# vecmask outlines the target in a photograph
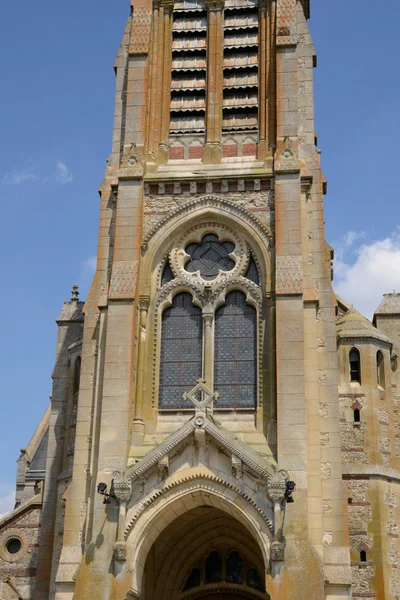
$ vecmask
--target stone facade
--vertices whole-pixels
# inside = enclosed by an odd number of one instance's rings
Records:
[[[134,0],[115,65],[117,85],[112,151],[100,190],[100,224],[96,274],[84,306],[75,287],[58,320],[58,337],[51,403],[31,441],[18,460],[16,509],[0,522],[0,597],[27,600],[165,600],[262,598],[276,600],[399,599],[400,447],[398,357],[400,350],[400,295],[386,295],[372,323],[334,294],[331,282],[333,251],[324,239],[323,193],[327,190],[314,133],[313,69],[317,60],[307,24],[308,0],[159,0]]]

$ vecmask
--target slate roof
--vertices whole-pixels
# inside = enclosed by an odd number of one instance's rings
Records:
[[[338,336],[341,338],[373,338],[392,345],[392,340],[385,335],[380,331],[365,317],[354,308],[350,308],[337,322],[336,327]]]
[[[378,308],[375,312],[375,314],[400,314],[400,293],[389,293],[385,294]]]

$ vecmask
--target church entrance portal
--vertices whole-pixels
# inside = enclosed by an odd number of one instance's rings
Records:
[[[244,525],[228,514],[212,506],[202,506],[187,512],[168,525],[155,541],[148,554],[144,571],[143,594],[144,600],[243,600],[243,598],[269,600],[269,596],[265,589],[265,567],[261,551],[256,541]]]

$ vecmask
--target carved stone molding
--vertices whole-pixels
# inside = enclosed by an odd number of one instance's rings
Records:
[[[214,196],[208,195],[195,200],[190,201],[172,211],[155,225],[145,237],[142,244],[142,250],[146,251],[150,241],[157,233],[157,232],[179,216],[190,215],[192,218],[196,210],[203,208],[213,208],[220,211],[224,211],[236,218],[247,223],[262,237],[267,239],[269,248],[273,243],[273,235],[269,228],[262,223],[259,219],[246,210],[231,201]]]
[[[270,549],[270,553],[271,561],[276,562],[284,562],[285,547],[284,543],[276,540],[274,540],[271,545]]]
[[[273,523],[258,505],[256,501],[235,485],[214,474],[210,473],[194,472],[194,473],[186,475],[170,483],[167,482],[162,489],[153,489],[145,498],[141,498],[133,508],[133,513],[126,525],[124,533],[125,540],[127,539],[134,525],[142,513],[149,507],[153,505],[154,501],[169,492],[177,488],[186,484],[190,484],[189,488],[192,492],[198,491],[211,492],[215,490],[213,483],[217,483],[235,492],[246,500],[262,517],[272,534],[274,530]]]
[[[275,473],[270,479],[268,483],[268,492],[271,499],[275,502],[282,503],[284,499],[285,495],[286,487],[286,483],[289,477],[287,471],[281,470]]]
[[[278,144],[275,155],[275,172],[295,172],[299,171],[300,167],[298,152],[298,140],[287,136]]]
[[[132,492],[130,482],[117,482],[113,481],[113,491],[116,498],[119,502],[128,502],[131,497]]]
[[[114,557],[117,562],[125,562],[126,560],[126,544],[127,543],[118,541],[114,545],[113,551]]]

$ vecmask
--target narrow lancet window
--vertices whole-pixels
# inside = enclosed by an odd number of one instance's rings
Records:
[[[385,387],[385,379],[384,364],[384,360],[383,353],[379,350],[378,349],[377,356],[377,382],[380,387],[384,389]]]
[[[257,357],[256,345],[257,333],[256,328],[257,318],[255,308],[246,303],[246,295],[240,291],[233,291],[227,295],[225,304],[217,310],[215,320],[215,356],[214,389],[219,392],[218,408],[252,408],[256,407],[257,385]]]
[[[79,355],[76,359],[74,369],[74,373],[73,392],[74,394],[78,393],[79,389],[80,382],[81,362],[81,358]]]
[[[160,366],[160,385],[159,408],[166,409],[191,408],[182,398],[183,394],[193,388],[197,381],[202,375],[202,310],[192,304],[192,296],[188,293],[180,293],[175,296],[171,307],[164,310],[162,320]]]
[[[350,376],[350,382],[356,382],[361,383],[361,368],[360,353],[358,349],[354,348],[350,352],[349,356]]]

